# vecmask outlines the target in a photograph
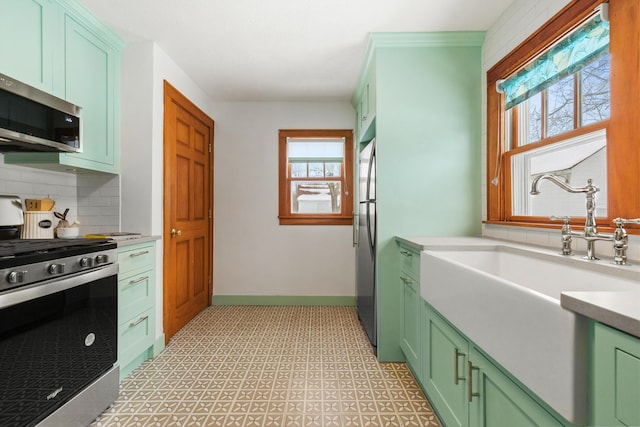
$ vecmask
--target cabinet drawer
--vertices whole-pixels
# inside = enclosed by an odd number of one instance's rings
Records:
[[[401,272],[411,276],[415,279],[419,279],[420,275],[420,253],[403,245],[399,245],[399,255]]]
[[[119,276],[118,284],[119,294],[119,319],[123,320],[131,317],[143,310],[153,306],[155,297],[155,287],[154,270],[148,270],[132,275],[124,275]]]
[[[119,271],[121,276],[131,272],[142,269],[146,270],[153,266],[155,262],[155,246],[153,242],[149,244],[141,244],[119,249],[118,254]]]
[[[153,308],[149,309],[128,319],[119,325],[118,359],[121,366],[125,366],[132,360],[145,351],[154,344],[154,329],[155,329]]]

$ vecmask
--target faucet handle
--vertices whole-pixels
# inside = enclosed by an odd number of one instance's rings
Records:
[[[566,256],[572,254],[572,250],[571,246],[572,240],[572,233],[571,228],[569,224],[571,217],[567,216],[556,216],[554,215],[549,217],[553,221],[562,221],[563,225],[561,231],[561,237],[562,249],[561,254]]]
[[[555,221],[563,221],[563,223],[566,227],[568,225],[571,218],[572,217],[566,216],[559,216],[553,215],[549,217],[550,220]]]
[[[631,219],[627,219],[618,217],[618,218],[613,219],[613,221],[612,221],[617,227],[621,227],[625,224],[640,224],[640,218]]]

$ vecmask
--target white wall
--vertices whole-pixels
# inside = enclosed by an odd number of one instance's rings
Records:
[[[234,295],[355,296],[355,261],[351,226],[280,226],[278,222],[278,129],[318,128],[353,129],[355,113],[349,102],[329,103],[283,103],[271,102],[219,103],[213,104],[213,117],[216,122],[214,148],[215,178],[215,202],[214,295]]]
[[[152,42],[130,42],[123,53],[122,62],[122,135],[121,160],[122,230],[140,232],[146,235],[162,236],[163,230],[163,116],[164,79],[168,81],[208,115],[207,107],[210,102],[206,95],[158,45]],[[163,303],[163,242],[161,238],[156,244],[156,277],[157,281],[156,304],[156,338],[160,338],[163,333],[162,311]]]

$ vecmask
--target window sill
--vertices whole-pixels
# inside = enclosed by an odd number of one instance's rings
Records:
[[[282,225],[340,225],[351,226],[353,223],[353,217],[342,217],[312,216],[307,215],[303,216],[279,216],[279,224]]]

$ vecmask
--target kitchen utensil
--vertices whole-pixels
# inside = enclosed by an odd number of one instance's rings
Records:
[[[63,214],[62,214],[58,212],[54,212],[55,217],[59,219],[60,220],[56,226],[55,231],[57,237],[61,237],[62,236],[58,236],[57,231],[58,229],[69,228],[69,224],[66,218],[67,215],[69,211],[68,207],[64,212]]]
[[[55,204],[55,200],[48,198],[42,199],[25,199],[25,206],[27,211],[51,211]]]

